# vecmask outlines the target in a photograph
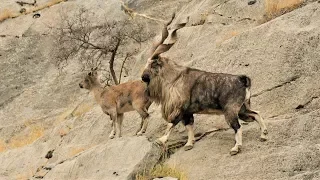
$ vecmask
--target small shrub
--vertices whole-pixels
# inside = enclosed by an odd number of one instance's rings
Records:
[[[273,19],[286,13],[293,11],[293,10],[298,8],[303,4],[304,0],[265,0],[265,13],[263,19],[261,23],[264,23]]]

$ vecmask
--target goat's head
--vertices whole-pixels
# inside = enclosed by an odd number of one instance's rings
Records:
[[[147,63],[145,67],[141,77],[143,81],[149,84],[150,80],[156,77],[157,76],[161,75],[161,73],[165,73],[162,71],[167,67],[169,67],[169,63],[170,63],[167,58],[160,57],[159,55],[169,50],[177,40],[177,30],[185,26],[186,22],[179,24],[177,24],[175,28],[172,31],[169,37],[171,39],[169,39],[167,44],[163,44],[163,43],[167,37],[168,37],[169,33],[166,26],[170,25],[173,20],[175,16],[175,14],[173,14],[172,18],[165,24],[163,29],[162,31],[162,35],[161,40],[157,42],[152,45],[150,53],[151,55],[149,59],[148,57]]]
[[[97,68],[91,69],[91,70],[84,78],[79,84],[80,88],[84,88],[89,90],[93,88],[92,87],[99,83],[99,79],[98,75]]]

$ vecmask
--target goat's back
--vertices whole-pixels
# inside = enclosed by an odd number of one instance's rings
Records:
[[[116,107],[120,108],[123,106],[131,106],[135,102],[140,103],[144,103],[148,101],[149,101],[148,95],[146,89],[146,84],[139,80],[137,81],[132,81],[109,87],[101,93],[101,97],[104,105],[109,107],[112,106],[118,106]]]
[[[189,106],[185,106],[186,110],[194,113],[203,112],[207,110],[222,110],[226,104],[242,104],[246,97],[246,88],[250,88],[251,82],[250,78],[246,76],[242,75],[235,75],[220,73],[214,73],[203,71],[196,69],[189,68],[184,72],[183,76],[181,76],[184,80],[185,87],[185,91],[189,91],[189,95],[190,97],[188,102]]]

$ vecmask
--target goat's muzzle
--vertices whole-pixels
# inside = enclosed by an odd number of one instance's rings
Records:
[[[150,77],[148,73],[144,73],[141,78],[142,78],[142,81],[146,82],[148,85],[150,81]]]
[[[83,88],[83,86],[80,82],[79,84],[79,87],[82,88]]]

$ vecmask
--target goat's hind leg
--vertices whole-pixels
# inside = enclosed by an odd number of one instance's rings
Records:
[[[238,112],[237,108],[226,109],[224,114],[227,122],[232,128],[235,132],[235,140],[236,142],[234,146],[231,150],[230,153],[231,155],[235,155],[240,152],[242,145],[242,131],[241,126],[238,119],[238,115],[237,112]]]
[[[240,119],[244,120],[242,121],[250,122],[255,121],[259,124],[261,132],[260,139],[261,141],[265,141],[267,140],[267,136],[268,132],[265,124],[263,119],[260,115],[258,111],[255,111],[250,109],[250,105],[247,103],[245,103],[241,110],[239,114]]]
[[[249,115],[247,116],[253,117],[255,121],[259,124],[261,132],[260,139],[261,141],[265,141],[269,138],[267,138],[268,131],[265,124],[263,119],[260,115],[259,112],[251,110],[248,110],[251,112],[246,113]]]

